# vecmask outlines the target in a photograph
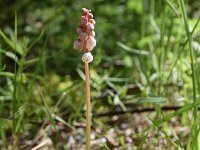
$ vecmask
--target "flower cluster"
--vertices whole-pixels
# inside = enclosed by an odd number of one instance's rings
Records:
[[[74,41],[73,45],[74,49],[78,49],[83,50],[85,54],[84,54],[82,58],[83,62],[88,63],[92,61],[93,60],[93,56],[91,55],[90,51],[92,51],[96,45],[95,35],[94,28],[95,24],[95,20],[93,18],[93,14],[90,12],[92,11],[85,8],[82,8],[81,11],[83,15],[82,17],[81,15],[81,21],[80,19],[81,24],[77,29],[76,31],[78,36],[78,39]]]

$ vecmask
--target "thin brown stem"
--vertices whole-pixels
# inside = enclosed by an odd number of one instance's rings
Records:
[[[89,72],[89,67],[88,63],[85,63],[85,72],[86,88],[86,150],[90,150],[90,129],[91,125],[90,120],[91,122],[90,113],[90,87]]]

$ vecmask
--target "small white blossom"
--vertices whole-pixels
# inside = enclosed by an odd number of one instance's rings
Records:
[[[84,53],[82,57],[82,61],[86,63],[89,63],[93,61],[93,57],[91,53],[89,52],[85,52],[87,53]]]

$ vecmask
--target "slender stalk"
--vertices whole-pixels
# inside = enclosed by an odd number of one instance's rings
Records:
[[[13,93],[12,108],[12,115],[14,116],[14,120],[12,120],[12,130],[13,144],[13,148],[16,149],[17,149],[18,139],[17,135],[15,131],[16,127],[16,122],[17,118],[15,112],[16,114],[18,105],[17,100],[18,102],[17,97],[17,92],[18,88],[17,77],[18,76],[17,71],[17,64],[15,61],[14,68],[14,86]],[[16,58],[17,41],[17,14],[15,11],[15,24],[14,22],[15,28],[14,36],[15,38],[15,46],[14,44],[15,52],[15,60]]]
[[[90,131],[91,123],[90,118],[91,120],[90,115],[90,87],[89,72],[89,67],[88,63],[85,63],[85,72],[86,88],[86,150],[90,150]]]

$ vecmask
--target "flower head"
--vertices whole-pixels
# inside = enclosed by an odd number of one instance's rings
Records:
[[[78,36],[78,39],[74,41],[74,45],[73,43],[74,49],[80,49],[84,51],[84,52],[88,52],[93,50],[96,45],[95,34],[94,30],[95,26],[95,21],[91,12],[92,11],[85,8],[82,8],[81,11],[83,15],[80,20],[80,25],[77,29],[76,32]]]

